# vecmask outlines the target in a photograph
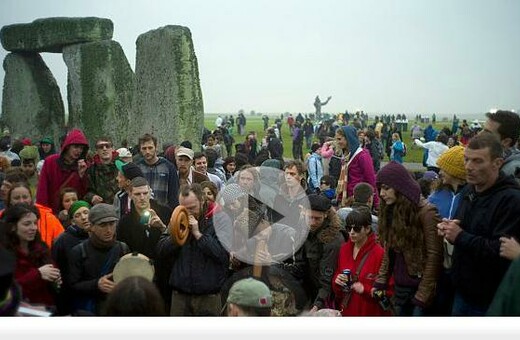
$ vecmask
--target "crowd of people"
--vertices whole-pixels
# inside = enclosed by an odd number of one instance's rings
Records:
[[[520,213],[520,152],[517,148],[520,131],[520,117],[512,111],[487,112],[485,124],[480,129],[470,128],[466,121],[438,131],[430,123],[423,131],[419,117],[408,132],[408,118],[383,115],[370,122],[366,113],[342,114],[316,122],[319,117],[286,117],[292,141],[293,159],[284,158],[284,144],[281,136],[283,115],[272,125],[264,118],[265,137],[246,129],[245,116],[217,118],[214,130],[205,129],[200,150],[195,150],[189,139],[177,145],[164,142],[160,151],[158,138],[145,132],[134,147],[116,147],[109,137],[101,137],[90,141],[80,129],[70,129],[57,146],[51,138],[43,138],[34,145],[30,139],[12,140],[7,130],[0,142],[0,315],[25,315],[44,311],[57,316],[222,316],[449,316],[520,315]],[[402,165],[408,151],[401,134],[409,132],[414,144],[424,149],[424,172],[411,172]],[[173,230],[178,206],[186,211],[187,237],[181,242]],[[236,123],[242,142],[236,143],[232,129]]]

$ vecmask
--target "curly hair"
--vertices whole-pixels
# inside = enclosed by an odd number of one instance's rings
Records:
[[[410,249],[419,257],[422,257],[422,249],[424,246],[424,234],[421,221],[419,217],[419,207],[398,192],[396,192],[396,200],[392,207],[387,205],[384,200],[381,199],[379,213],[379,224],[378,228],[379,238],[385,247],[393,248],[397,250]]]

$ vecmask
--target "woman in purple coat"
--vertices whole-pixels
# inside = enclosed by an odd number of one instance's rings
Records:
[[[348,199],[353,196],[353,190],[356,184],[363,182],[369,183],[374,189],[374,207],[378,207],[379,199],[376,192],[376,179],[372,159],[368,150],[364,149],[360,146],[355,127],[350,126],[344,126],[336,130],[335,138],[338,148],[342,150],[341,171],[338,181],[337,192],[337,200],[339,207],[347,207]]]

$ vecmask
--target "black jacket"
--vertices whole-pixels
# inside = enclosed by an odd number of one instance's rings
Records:
[[[57,307],[59,315],[69,315],[72,311],[72,306],[71,301],[73,297],[72,291],[68,281],[69,277],[69,260],[71,256],[72,250],[75,246],[88,238],[88,233],[82,229],[75,225],[71,225],[53,242],[52,253],[52,258],[60,270],[63,282],[57,298]]]
[[[229,255],[218,239],[215,230],[213,222],[215,220],[218,226],[226,225],[231,226],[231,221],[225,213],[218,212],[212,216],[205,215],[205,217],[199,221],[199,230],[203,235],[198,241],[190,234],[189,238],[183,246],[174,245],[173,241],[170,235],[166,233],[163,234],[157,245],[157,253],[158,261],[162,261],[170,258],[174,259],[169,281],[170,286],[175,290],[185,294],[201,295],[204,294],[214,294],[219,293],[227,277],[229,262]]]
[[[132,201],[130,214],[123,216],[118,224],[117,235],[117,239],[127,244],[132,252],[138,252],[152,259],[155,259],[155,249],[162,233],[159,229],[147,226],[140,223],[140,216],[136,210],[133,202]],[[172,211],[169,207],[160,204],[154,200],[150,200],[150,208],[155,211],[161,219],[164,224],[168,225]]]
[[[84,230],[75,225],[71,225],[54,241],[52,249],[52,256],[53,260],[57,265],[61,272],[62,277],[64,281],[63,284],[67,285],[68,272],[69,268],[68,261],[73,247],[80,243],[88,238],[88,233]]]
[[[520,206],[520,188],[514,179],[501,172],[497,182],[489,189],[481,193],[476,193],[472,185],[467,185],[461,192],[462,198],[455,216],[461,221],[460,225],[463,230],[457,237],[454,244],[452,275],[453,283],[457,290],[465,299],[469,303],[484,308],[488,307],[505,273],[511,262],[499,256],[500,246],[499,238],[503,236],[512,236],[520,240],[520,214],[517,210]]]
[[[309,232],[306,240],[295,256],[295,263],[286,265],[285,269],[289,271],[296,279],[301,280],[306,291],[311,301],[311,305],[314,305],[321,309],[325,307],[325,303],[332,295],[332,278],[336,267],[339,251],[345,240],[343,236],[340,232],[340,226],[327,225],[314,232]]]
[[[71,252],[69,262],[69,270],[68,281],[72,289],[74,310],[87,310],[98,315],[101,310],[102,304],[106,298],[106,294],[102,293],[98,287],[98,281],[102,276],[113,272],[114,267],[120,258],[128,252],[128,245],[118,241],[110,248],[100,248],[94,247],[90,239],[88,239],[73,247]],[[89,310],[85,308],[86,300],[92,300],[95,306],[95,310]],[[104,267],[107,269],[103,272]]]

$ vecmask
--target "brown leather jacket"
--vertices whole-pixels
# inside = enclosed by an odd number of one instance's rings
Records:
[[[404,256],[409,275],[421,278],[420,283],[414,298],[427,305],[431,304],[435,296],[436,286],[442,269],[443,261],[443,238],[437,234],[437,225],[441,220],[436,208],[425,200],[421,199],[419,206],[419,216],[423,226],[425,245],[420,256],[414,256],[413,252],[408,249],[403,250],[403,256]],[[378,277],[375,282],[386,286],[392,273],[390,257],[390,249],[385,246],[385,251]]]

